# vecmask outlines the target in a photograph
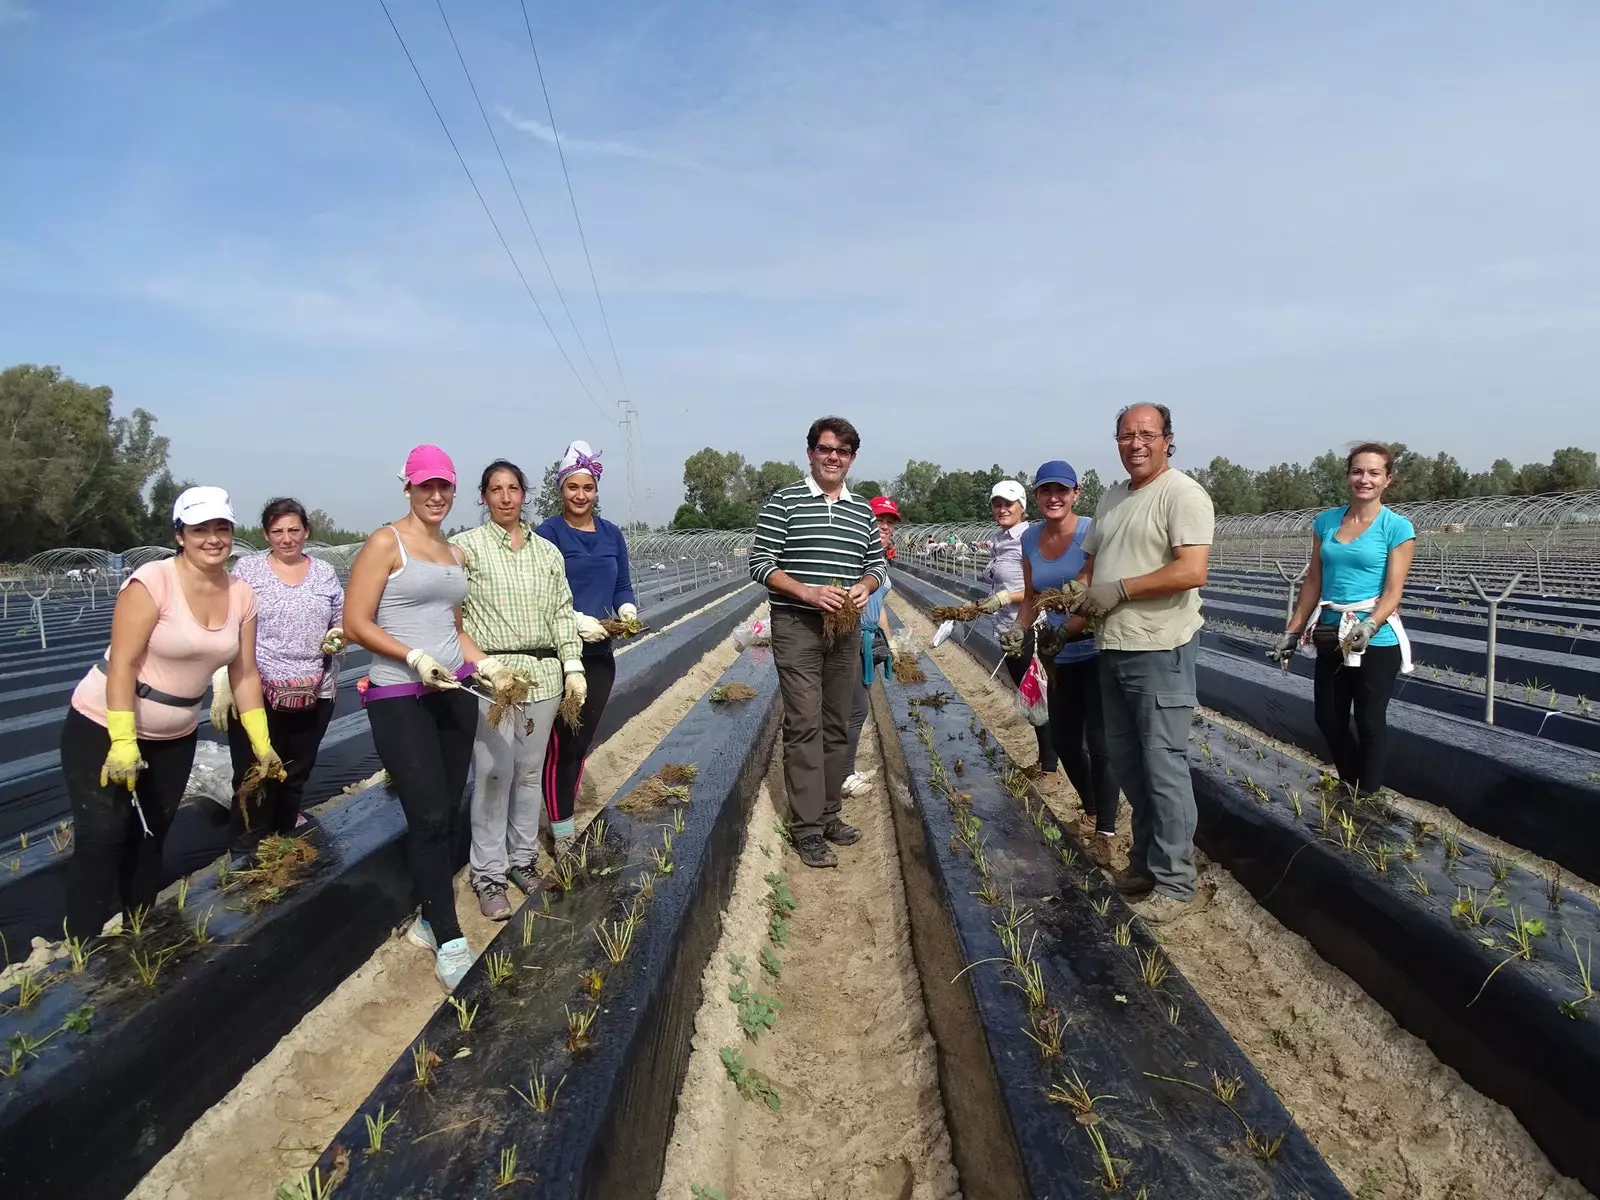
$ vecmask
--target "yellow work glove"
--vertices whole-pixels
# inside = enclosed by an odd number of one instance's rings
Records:
[[[239,721],[249,739],[254,755],[266,778],[282,781],[286,776],[284,764],[272,745],[269,736],[265,708],[259,708],[239,713]]]
[[[100,774],[101,787],[115,782],[133,792],[138,773],[146,764],[142,759],[138,745],[134,713],[126,711],[107,711],[106,726],[110,739],[110,747]]]
[[[228,668],[225,666],[218,669],[212,678],[213,699],[210,708],[210,716],[212,727],[221,733],[227,730],[229,718],[234,709],[234,699],[231,689]]]

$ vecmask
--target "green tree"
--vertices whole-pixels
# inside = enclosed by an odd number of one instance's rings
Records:
[[[1319,507],[1331,507],[1345,503],[1348,499],[1347,468],[1346,457],[1333,451],[1328,451],[1314,458],[1308,470],[1315,497],[1310,506]]]
[[[933,490],[943,473],[943,469],[937,464],[925,461],[909,460],[905,468],[893,481],[891,493],[905,520],[912,523],[933,520],[929,514]]]
[[[1316,478],[1307,468],[1286,462],[1275,465],[1260,473],[1255,480],[1261,511],[1266,512],[1296,511],[1317,506],[1318,499]]]
[[[671,522],[670,528],[674,530],[689,530],[710,528],[709,522],[705,515],[695,506],[685,502],[679,506]]]
[[[1080,497],[1073,510],[1082,515],[1093,517],[1103,497],[1105,489],[1096,470],[1091,468],[1080,477]],[[1030,509],[1032,505],[1030,488]]]
[[[1600,468],[1597,464],[1597,454],[1593,451],[1586,451],[1573,446],[1554,451],[1550,469],[1551,485],[1555,490],[1564,491],[1594,490],[1600,487]]]
[[[1207,467],[1190,470],[1190,474],[1209,491],[1217,514],[1248,514],[1261,512],[1261,505],[1254,472],[1218,455]]]
[[[530,502],[530,523],[537,525],[542,519],[558,515],[562,512],[561,489],[558,477],[561,463],[557,460],[549,465],[543,472],[539,489]],[[598,494],[592,511],[595,516],[599,516],[601,512],[601,504]]]

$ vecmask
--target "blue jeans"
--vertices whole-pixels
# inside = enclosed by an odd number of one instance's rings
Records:
[[[1129,870],[1153,877],[1156,892],[1179,900],[1193,899],[1196,881],[1193,840],[1197,816],[1187,758],[1188,734],[1196,704],[1195,669],[1199,643],[1193,638],[1187,644],[1169,651],[1101,651],[1101,681],[1106,742],[1113,772],[1130,802],[1133,840]]]

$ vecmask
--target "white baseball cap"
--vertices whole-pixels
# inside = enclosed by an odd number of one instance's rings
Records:
[[[174,504],[173,518],[176,525],[193,526],[220,519],[236,523],[228,492],[222,488],[211,486],[195,486],[187,489],[181,493]]]
[[[1021,483],[1012,479],[1003,479],[996,483],[990,491],[990,500],[1002,499],[1010,503],[1026,503],[1026,493]]]

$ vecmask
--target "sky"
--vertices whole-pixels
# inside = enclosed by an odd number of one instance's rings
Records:
[[[627,458],[619,400],[637,409],[637,516],[665,522],[681,499],[682,460],[702,446],[800,462],[810,419],[838,412],[861,429],[857,478],[891,479],[910,457],[958,468],[1032,469],[1050,457],[1117,475],[1112,416],[1123,403],[1160,400],[1174,408],[1178,466],[1200,466],[1218,453],[1258,468],[1372,437],[1452,452],[1469,468],[1546,459],[1558,445],[1600,446],[1600,6],[1590,0],[1237,3],[805,3],[782,6],[528,0],[527,11],[612,336],[601,322],[519,0],[441,0],[489,122],[485,126],[435,0],[386,2],[510,249],[507,256],[377,0],[0,0],[0,363],[47,362],[157,416],[178,476],[228,487],[245,511],[285,491],[357,528],[402,514],[395,473],[413,443],[443,444],[465,479],[500,454],[537,473],[576,437],[602,448],[607,515],[627,514]]]

